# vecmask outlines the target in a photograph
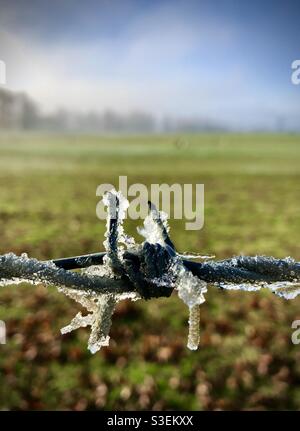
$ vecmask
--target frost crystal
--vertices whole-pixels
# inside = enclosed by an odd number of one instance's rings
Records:
[[[280,282],[272,283],[269,287],[272,291],[274,293],[277,295],[289,300],[293,299],[299,295],[300,293],[300,285],[299,281],[291,282],[285,281],[287,282]]]
[[[115,310],[117,303],[122,300],[127,299],[135,300],[139,299],[138,295],[130,292],[127,294],[96,294],[93,292],[83,294],[75,290],[61,288],[60,291],[85,307],[90,313],[84,316],[83,317],[80,311],[67,326],[61,329],[61,333],[64,334],[68,333],[81,327],[91,326],[91,332],[88,344],[88,348],[92,353],[96,353],[103,346],[109,346],[109,334],[112,322],[112,316]]]
[[[238,290],[247,291],[251,292],[260,290],[262,288],[267,288],[271,291],[278,296],[282,297],[287,300],[295,299],[300,293],[300,285],[299,280],[293,281],[284,281],[269,283],[264,282],[256,283],[250,284],[252,283],[233,284],[229,284],[221,282],[217,284],[217,286],[227,290]]]
[[[177,257],[176,262],[172,269],[176,275],[176,289],[177,289],[179,298],[189,307],[189,333],[187,347],[191,350],[195,350],[198,348],[200,340],[200,306],[205,300],[204,294],[207,292],[207,283],[195,276],[189,271],[185,267],[180,259]]]
[[[194,307],[193,306],[202,304],[205,300],[204,295],[207,291],[207,283],[195,276],[189,271],[185,268],[183,264],[178,264],[175,270],[177,273],[176,290],[177,288],[179,298],[190,308]]]
[[[158,216],[164,228],[165,228],[167,233],[169,231],[169,227],[167,221],[168,215],[162,211],[158,212],[158,211],[152,212],[148,215],[147,215],[144,221],[142,228],[138,228],[138,232],[151,244],[159,244],[163,246],[165,245],[165,241],[164,234],[161,228],[157,222]]]
[[[129,206],[128,200],[119,192],[114,189],[104,195],[103,200],[104,205],[107,207],[107,218],[105,238],[107,239],[102,243],[107,251],[110,247],[109,240],[111,221],[116,220],[116,232],[118,239],[118,244],[125,244],[128,248],[134,246],[135,242],[133,238],[126,235],[123,226],[123,222],[126,216],[126,212]],[[119,250],[123,251],[123,248],[119,246]],[[120,254],[122,258],[122,253],[120,253]]]

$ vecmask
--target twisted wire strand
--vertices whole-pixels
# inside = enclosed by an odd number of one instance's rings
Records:
[[[96,276],[91,277],[87,275],[74,272],[60,268],[48,262],[42,262],[35,259],[22,256],[17,256],[12,253],[0,256],[0,285],[13,284],[18,284],[24,282],[31,282],[34,284],[43,283],[47,285],[53,285],[59,287],[71,288],[77,290],[107,293],[122,293],[130,291],[127,282],[121,278],[120,279]]]
[[[108,217],[108,231],[106,243],[106,252],[84,255],[44,262],[24,256],[19,257],[11,253],[0,256],[0,285],[16,283],[26,280],[33,283],[42,283],[76,289],[107,293],[122,293],[136,291],[145,299],[171,295],[174,286],[160,285],[151,280],[163,279],[168,271],[170,263],[177,255],[174,245],[156,207],[149,201],[149,208],[152,216],[161,232],[164,244],[149,244],[146,240],[142,245],[123,253],[121,260],[118,247],[119,237],[118,225],[120,221],[119,206],[119,199],[116,195],[113,209],[115,216]],[[222,288],[234,285],[238,286],[244,283],[253,284],[270,285],[280,282],[286,282],[295,283],[300,281],[300,263],[290,258],[280,259],[264,256],[238,256],[232,258],[219,261],[198,262],[182,259],[183,264],[190,272],[201,280]],[[86,268],[95,265],[101,265],[105,263],[108,258],[115,277],[111,278],[73,272],[70,270]]]

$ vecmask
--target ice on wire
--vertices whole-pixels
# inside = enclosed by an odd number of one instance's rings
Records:
[[[205,300],[204,295],[207,291],[207,283],[192,274],[184,265],[180,254],[176,253],[172,260],[167,274],[157,282],[168,284],[174,283],[174,286],[178,292],[179,298],[189,307],[189,331],[187,347],[192,350],[197,350],[200,339],[200,306]],[[146,241],[153,244],[158,243],[163,246],[172,244],[168,236],[169,228],[167,221],[168,217],[166,213],[157,211],[153,204],[150,213],[145,219],[143,228],[138,231],[145,237]]]
[[[187,347],[191,350],[195,350],[198,348],[200,340],[200,306],[205,300],[204,294],[207,292],[207,283],[192,274],[183,264],[182,260],[177,256],[172,269],[176,275],[176,281],[175,286],[178,292],[179,298],[188,306],[189,312],[189,331]]]
[[[20,256],[10,253],[0,256],[0,286],[24,283],[52,285],[58,287],[59,291],[81,304],[87,311],[86,316],[79,312],[66,327],[60,331],[65,334],[79,328],[90,326],[91,330],[87,348],[94,354],[103,346],[107,346],[110,338],[109,334],[115,309],[119,301],[126,299],[136,300],[170,295],[173,289],[177,290],[179,298],[186,304],[189,310],[189,324],[188,349],[197,350],[200,339],[200,305],[204,302],[208,284],[227,290],[257,291],[263,288],[267,288],[278,296],[287,299],[293,299],[300,294],[300,264],[291,258],[279,259],[263,256],[248,257],[240,256],[225,260],[204,262],[199,265],[195,276],[188,268],[188,260],[199,256],[177,253],[169,236],[168,215],[158,211],[153,204],[149,203],[150,212],[144,221],[144,226],[137,231],[146,238],[142,245],[135,244],[134,239],[125,234],[123,224],[129,203],[120,192],[113,190],[104,196],[104,202],[107,208],[107,227],[104,244],[106,252],[103,265],[94,266],[75,272],[58,267],[52,262],[41,262],[24,254]],[[127,257],[129,253],[139,260],[137,265]],[[208,255],[201,258],[212,259]]]
[[[169,216],[165,212],[161,211],[160,212],[152,211],[146,217],[143,224],[143,227],[138,227],[138,233],[143,236],[148,243],[153,244],[159,244],[165,247],[165,242],[164,233],[162,229],[162,225],[165,228],[166,232],[169,232],[169,227],[167,221]],[[160,216],[161,226],[157,222]]]
[[[89,311],[88,315],[83,316],[79,312],[67,327],[62,328],[61,332],[65,334],[81,327],[91,326],[91,332],[88,343],[88,348],[93,354],[100,350],[102,346],[108,346],[110,337],[109,334],[111,327],[112,319],[117,303],[122,300],[127,299],[135,300],[139,299],[139,295],[135,292],[102,294],[93,292],[80,292],[63,288],[59,290],[79,303]],[[90,277],[102,277],[115,278],[119,276],[112,269],[115,264],[114,259],[122,259],[122,255],[124,248],[120,244],[125,244],[129,249],[134,244],[134,240],[124,233],[123,222],[129,203],[120,193],[113,190],[104,195],[103,201],[107,208],[107,220],[104,246],[107,253],[104,260],[104,265],[100,266],[93,266],[82,271]],[[112,222],[116,223],[115,227],[115,241],[111,241],[112,233]]]

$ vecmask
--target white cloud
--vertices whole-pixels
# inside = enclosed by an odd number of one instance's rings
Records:
[[[182,114],[182,111],[196,114],[199,108],[199,101],[205,99],[209,100],[210,93],[209,88],[211,83],[211,91],[215,93],[218,83],[208,73],[207,67],[203,67],[191,80],[189,76],[189,64],[184,65],[184,57],[190,54],[198,45],[191,29],[185,33],[183,29],[177,34],[173,23],[163,38],[151,30],[124,42],[119,40],[113,42],[109,40],[92,43],[84,43],[74,46],[65,44],[61,46],[41,46],[37,42],[2,31],[0,49],[8,65],[8,86],[15,90],[25,90],[46,109],[54,109],[59,106],[83,110],[111,107],[122,111],[130,109],[141,108],[159,112],[166,112]]]
[[[222,23],[186,13],[183,2],[177,8],[164,6],[133,21],[125,33],[118,37],[101,37],[74,43],[67,41],[55,44],[15,31],[0,31],[0,59],[6,60],[8,87],[14,90],[25,91],[35,99],[45,111],[50,111],[59,107],[84,111],[110,108],[123,112],[138,109],[146,110],[160,115],[167,114],[178,116],[201,116],[233,124],[259,124],[264,121],[263,115],[267,118],[290,111],[288,96],[270,100],[258,82],[249,79],[249,73],[255,76],[255,71],[250,71],[238,56],[234,56],[235,40],[238,36],[235,29]],[[226,58],[226,52],[231,52],[231,57]]]

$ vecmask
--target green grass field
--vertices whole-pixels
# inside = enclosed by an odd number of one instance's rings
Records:
[[[93,356],[86,349],[88,330],[83,329],[62,337],[58,330],[70,321],[79,307],[53,289],[25,286],[0,288],[0,318],[7,324],[7,345],[0,345],[0,409],[187,409],[300,409],[300,346],[291,343],[292,321],[300,318],[299,299],[288,302],[265,291],[258,293],[226,292],[210,289],[201,310],[201,348],[195,353],[186,348],[188,311],[175,294],[169,299],[120,304],[114,317],[110,346]],[[300,261],[300,237],[299,226],[300,202],[300,135],[214,135],[126,137],[12,135],[1,134],[0,139],[0,254],[11,251],[45,259],[103,250],[104,222],[97,219],[95,211],[99,199],[96,195],[97,184],[106,183],[118,184],[118,175],[127,175],[129,184],[138,182],[149,186],[153,183],[205,183],[205,225],[201,231],[185,231],[184,220],[170,220],[172,238],[179,250],[213,254],[220,258],[241,254],[265,254],[277,257],[293,256]],[[126,220],[126,229],[137,238],[136,227],[140,222]]]

